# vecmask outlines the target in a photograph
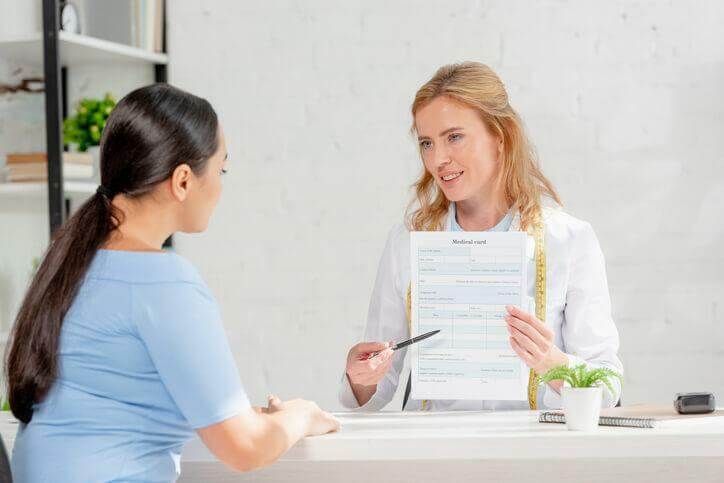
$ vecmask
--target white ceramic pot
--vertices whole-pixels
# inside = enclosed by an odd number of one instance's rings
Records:
[[[598,422],[600,413],[602,398],[602,387],[581,388],[563,387],[561,392],[563,409],[568,430],[581,431],[594,431],[598,429]]]

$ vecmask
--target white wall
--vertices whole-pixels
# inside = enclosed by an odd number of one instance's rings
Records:
[[[724,251],[724,222],[719,212],[724,202],[724,169],[719,161],[724,143],[724,46],[719,35],[724,13],[720,2],[418,1],[199,2],[175,0],[170,9],[171,81],[211,100],[218,109],[227,134],[232,160],[223,199],[208,234],[178,239],[179,251],[198,265],[219,298],[246,388],[257,403],[270,391],[317,399],[326,407],[337,407],[336,390],[347,348],[361,337],[377,262],[389,227],[400,218],[419,164],[409,133],[409,107],[415,91],[441,64],[468,59],[486,62],[500,73],[541,154],[544,169],[560,190],[569,212],[594,224],[607,257],[611,291],[626,370],[625,401],[670,401],[677,390],[713,390],[724,398],[724,378],[716,369],[724,364]]]
[[[316,399],[325,407],[337,408],[336,391],[347,348],[361,337],[377,263],[389,227],[401,218],[419,163],[409,132],[409,106],[415,91],[442,63],[471,59],[488,63],[501,75],[541,154],[544,170],[558,186],[569,212],[594,224],[607,258],[614,313],[621,335],[621,354],[627,369],[624,402],[669,401],[678,390],[712,390],[724,399],[724,379],[718,371],[724,362],[724,254],[724,222],[719,212],[724,203],[724,169],[719,161],[724,143],[724,46],[719,35],[724,13],[720,2],[620,1],[367,1],[363,2],[305,1],[250,2],[171,0],[169,7],[170,78],[175,84],[207,98],[217,107],[225,129],[232,158],[222,201],[207,234],[177,237],[178,250],[200,268],[219,300],[244,383],[254,402],[261,403],[268,392]],[[29,256],[46,232],[42,205],[34,213],[38,223],[22,213],[36,208],[1,206],[0,221],[0,318],[11,310],[2,290],[20,296],[25,270],[17,253]],[[0,152],[44,146],[42,98],[0,97]],[[102,94],[110,85],[123,89],[144,81],[146,74],[115,72],[103,80],[91,70],[71,79],[71,95]],[[14,68],[0,61],[0,82],[13,77]],[[21,19],[30,30],[38,18],[18,10]],[[30,115],[29,124],[14,118]]]

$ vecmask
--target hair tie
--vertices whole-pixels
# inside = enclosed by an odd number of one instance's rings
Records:
[[[97,189],[96,193],[109,199],[110,200],[113,196],[113,192],[108,188],[102,185],[99,185]]]

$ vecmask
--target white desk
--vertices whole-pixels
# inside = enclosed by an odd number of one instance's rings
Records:
[[[537,423],[537,412],[468,413],[337,413],[344,426],[339,433],[303,440],[271,467],[247,474],[239,474],[227,469],[212,456],[198,439],[188,443],[182,457],[182,482],[278,481],[351,483],[356,482],[524,482],[529,483],[552,482],[588,483],[607,482],[724,482],[724,423],[694,424],[673,429],[602,428],[596,433],[568,432],[564,425]],[[0,418],[0,429],[6,445],[10,451],[17,427],[4,412]]]
[[[337,413],[343,425],[339,433],[303,440],[271,467],[245,475],[235,474],[216,462],[199,441],[190,442],[183,454],[181,481],[338,482],[346,483],[361,482],[527,482],[657,482],[724,482],[724,423],[691,425],[674,429],[601,428],[595,433],[567,432],[565,425],[537,423],[537,411],[510,412],[422,413]]]

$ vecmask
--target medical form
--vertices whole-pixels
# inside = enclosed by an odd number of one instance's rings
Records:
[[[511,348],[505,319],[507,305],[515,305],[526,309],[526,248],[527,234],[520,232],[411,232],[411,299],[412,335],[439,329],[440,333],[411,347],[412,390],[410,395],[415,399],[499,400],[526,400],[528,368]]]

